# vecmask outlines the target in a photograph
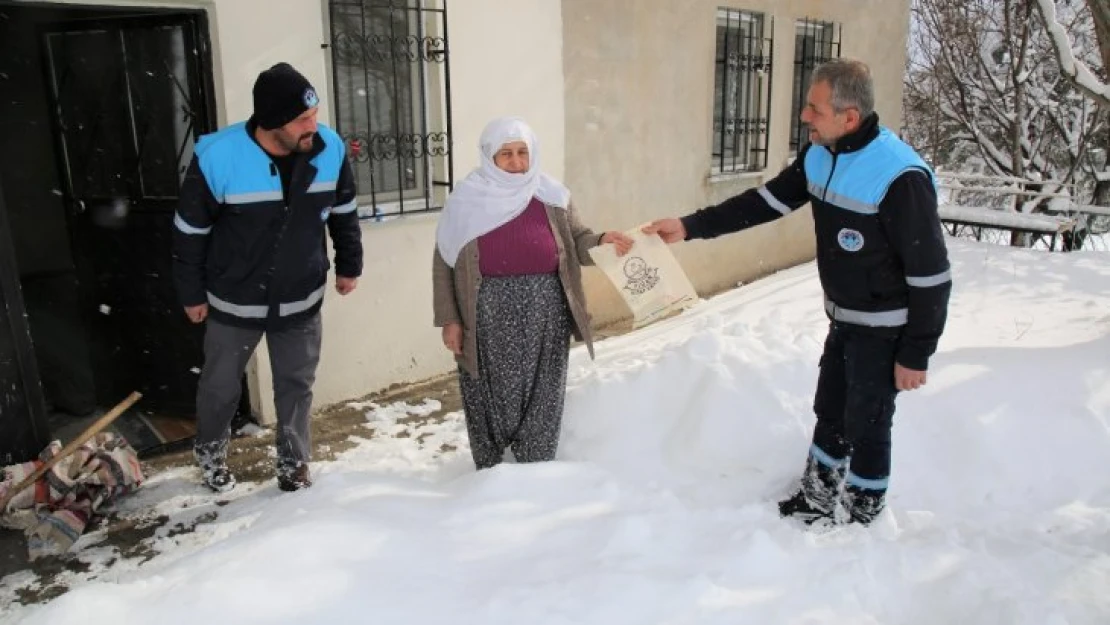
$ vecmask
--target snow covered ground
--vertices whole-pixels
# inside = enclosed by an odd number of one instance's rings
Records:
[[[813,421],[810,407],[825,324],[815,267],[809,263],[702,303],[684,315],[600,344],[596,363],[579,350],[573,352],[560,461],[541,465],[508,464],[476,475],[470,464],[461,414],[406,438],[374,438],[315,470],[319,481],[311,490],[283,496],[273,484],[241,485],[225,507],[195,488],[190,470],[161,474],[125,505],[219,515],[188,534],[160,531],[152,546],[159,555],[144,563],[114,560],[113,550],[83,542],[92,571],[74,577],[71,591],[45,606],[13,606],[13,589],[30,581],[16,574],[0,582],[0,622],[226,623],[549,624],[835,623],[1060,625],[1110,623],[1110,254],[1050,254],[950,240],[956,283],[948,327],[925,389],[900,397],[895,427],[891,509],[876,525],[814,532],[778,518],[774,502],[791,489],[803,462]],[[380,430],[404,428],[396,419],[435,407],[426,405],[367,406],[368,420]]]

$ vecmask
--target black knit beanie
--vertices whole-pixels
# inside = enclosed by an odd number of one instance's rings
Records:
[[[260,73],[253,87],[254,121],[263,129],[270,130],[282,127],[319,103],[318,97],[314,89],[307,79],[289,64],[281,62]]]

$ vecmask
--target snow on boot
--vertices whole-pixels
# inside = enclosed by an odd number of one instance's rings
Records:
[[[227,441],[215,441],[194,446],[194,456],[202,472],[202,480],[204,485],[213,491],[219,493],[226,492],[234,488],[236,482],[226,463],[227,447]]]
[[[851,522],[869,525],[881,514],[885,507],[885,490],[871,490],[852,485],[848,485],[845,489],[844,505],[850,515]]]
[[[800,488],[794,495],[778,503],[780,517],[797,519],[808,525],[812,524],[823,519],[833,519],[832,512],[818,508],[811,504],[807,499],[803,491]]]
[[[229,491],[235,487],[236,481],[233,475],[225,464],[202,469],[203,473],[203,482],[206,487],[217,493],[223,493]]]
[[[807,457],[805,469],[801,481],[801,491],[811,506],[828,514],[832,514],[839,499],[841,486],[845,478],[846,470],[843,466],[831,467],[819,462],[812,454]]]
[[[797,518],[809,525],[822,518],[832,519],[839,499],[840,488],[845,476],[844,466],[831,467],[817,461],[811,453],[807,458],[799,490],[789,498],[778,503],[780,516]]]
[[[277,479],[279,488],[283,491],[290,492],[310,487],[312,483],[310,474],[308,464],[303,462],[293,463],[279,463],[277,471]]]

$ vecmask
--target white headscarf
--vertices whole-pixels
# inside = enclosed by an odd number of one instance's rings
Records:
[[[507,117],[494,120],[487,125],[480,138],[480,167],[474,170],[455,186],[448,198],[438,223],[436,238],[438,250],[447,264],[454,267],[459,253],[466,244],[510,221],[522,213],[534,197],[547,204],[564,208],[568,206],[570,192],[563,184],[540,171],[539,148],[533,131],[521,118]],[[506,172],[495,165],[493,158],[504,144],[521,140],[528,146],[530,158],[529,171],[519,174]]]

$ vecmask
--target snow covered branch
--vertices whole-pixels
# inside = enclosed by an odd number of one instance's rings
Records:
[[[1110,86],[1100,80],[1085,63],[1078,59],[1072,50],[1071,41],[1066,28],[1057,19],[1054,0],[1035,0],[1045,24],[1062,71],[1076,86],[1090,97],[1103,106],[1110,106]]]
[[[914,57],[908,67],[905,83],[905,119],[907,137],[921,148],[935,166],[957,171],[974,171],[1029,180],[1056,180],[1090,189],[1104,152],[1090,148],[1107,142],[1107,115],[1062,71],[1054,56],[1052,35],[1035,13],[1034,0],[914,0],[912,29]],[[1100,56],[1094,21],[1086,6],[1068,5],[1053,13],[1053,22],[1063,33],[1072,57],[1086,68],[1099,67]],[[1023,204],[1026,210],[1040,211],[1043,202]]]

